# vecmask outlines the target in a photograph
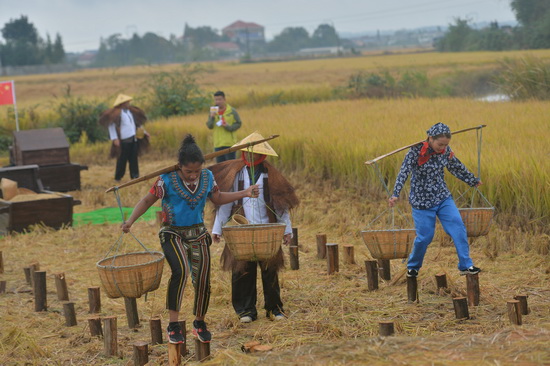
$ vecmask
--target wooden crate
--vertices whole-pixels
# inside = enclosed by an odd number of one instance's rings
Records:
[[[56,165],[40,166],[39,173],[44,189],[59,192],[64,192],[80,190],[81,188],[80,170],[88,170],[88,167],[77,164],[65,164],[61,165]]]
[[[17,181],[19,187],[27,188],[39,193],[47,193],[60,195],[59,197],[50,199],[18,202],[11,202],[0,199],[0,233],[8,233],[12,231],[21,232],[28,228],[30,225],[39,224],[43,224],[57,229],[63,226],[72,224],[73,205],[81,203],[78,201],[74,200],[72,196],[64,194],[52,192],[44,189],[39,176],[39,167],[36,165],[24,166],[4,168],[0,168],[0,178],[6,178]]]
[[[13,132],[14,141],[13,148],[13,157],[15,165],[25,165],[36,164],[41,166],[65,164],[70,164],[69,149],[69,144],[64,133],[63,128],[56,128],[38,129],[19,131]]]

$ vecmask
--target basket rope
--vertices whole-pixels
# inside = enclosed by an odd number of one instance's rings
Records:
[[[116,267],[115,265],[115,261],[119,253],[120,247],[124,240],[124,233],[121,234],[105,255],[103,259],[108,258],[109,254],[113,253],[110,267],[112,268]],[[121,200],[119,191],[119,187],[115,187],[114,192],[118,207],[120,211],[122,223],[125,223],[124,213],[123,213]],[[132,236],[148,254],[153,255],[153,254],[130,230],[131,237]],[[117,281],[116,276],[114,271],[112,271],[112,278],[115,285],[118,291],[122,294]],[[157,266],[155,273],[155,282],[158,280],[159,272]],[[145,301],[147,301],[147,292],[145,292]]]
[[[406,224],[410,226],[412,223],[408,215],[405,215],[396,205],[395,207],[388,208],[376,217],[366,226],[364,230],[367,230],[384,215],[390,210],[390,215],[388,215],[387,221],[391,226],[391,231],[400,230],[402,228],[396,228],[395,223],[395,210],[397,210],[397,213],[404,219]],[[373,166],[377,176],[389,197],[392,195],[387,184],[386,183],[377,162],[375,162],[371,165]],[[394,257],[398,256],[397,255],[397,251],[398,245],[397,240],[397,236],[394,232],[393,239],[394,243],[393,244]],[[403,262],[404,263],[406,259],[404,257]]]
[[[252,216],[250,219],[251,222],[255,222],[256,210],[258,215],[260,215],[260,205],[263,204],[267,209],[273,213],[278,220],[282,217],[268,205],[266,203],[264,199],[262,194],[259,194],[257,198],[252,201],[253,206],[252,209]],[[252,162],[250,166],[250,172],[249,177],[250,181],[250,185],[256,185],[255,176],[255,167],[253,163],[253,147],[250,145],[245,153],[248,157],[248,161]],[[234,215],[239,213],[242,209],[244,217],[244,207],[247,202],[251,200],[251,198],[247,198],[246,201],[244,199],[242,205],[229,217],[226,223],[232,220]],[[253,230],[252,235],[252,242],[251,240],[253,255],[253,260],[256,260],[258,257],[255,246],[255,233]]]

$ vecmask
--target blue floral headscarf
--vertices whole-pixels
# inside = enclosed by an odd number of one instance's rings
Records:
[[[440,122],[435,124],[431,127],[427,131],[428,136],[432,137],[435,136],[448,133],[450,134],[451,133],[450,128],[446,125]]]

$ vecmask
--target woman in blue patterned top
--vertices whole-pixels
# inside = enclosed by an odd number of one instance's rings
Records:
[[[436,123],[427,132],[428,136],[427,141],[412,147],[406,155],[395,183],[393,194],[389,201],[389,206],[393,207],[399,196],[409,175],[412,173],[409,201],[412,207],[412,214],[416,230],[416,236],[413,249],[408,259],[407,268],[407,277],[416,277],[422,265],[427,248],[434,236],[436,219],[438,217],[446,233],[453,239],[458,257],[458,268],[461,274],[471,274],[480,273],[480,269],[474,266],[470,256],[466,229],[459,212],[444,179],[444,167],[452,174],[472,187],[480,185],[481,181],[472,174],[456,157],[449,146],[451,136],[451,132],[448,126],[442,123]]]
[[[151,189],[136,205],[130,217],[121,227],[124,232],[128,233],[132,225],[143,213],[159,199],[162,199],[163,225],[159,232],[161,245],[172,272],[167,291],[167,307],[169,314],[168,338],[170,343],[183,343],[184,339],[178,320],[186,280],[190,272],[195,292],[193,313],[196,317],[193,323],[193,333],[202,342],[210,342],[211,336],[204,321],[209,302],[210,292],[210,253],[209,246],[213,242],[203,222],[203,211],[208,198],[218,206],[247,197],[257,197],[259,192],[257,184],[245,190],[236,192],[220,192],[211,171],[203,168],[204,156],[191,135],[187,135],[183,141],[179,150],[178,163],[180,169],[160,176]]]

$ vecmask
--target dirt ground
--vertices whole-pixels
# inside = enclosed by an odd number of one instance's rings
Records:
[[[470,320],[456,320],[451,297],[466,295],[466,280],[457,272],[455,250],[438,238],[431,244],[418,280],[419,303],[407,303],[405,264],[396,259],[391,261],[392,281],[381,281],[378,290],[368,292],[364,261],[371,258],[358,233],[368,222],[368,213],[379,211],[379,204],[365,202],[358,193],[300,180],[296,187],[303,203],[293,214],[293,226],[299,228],[300,270],[287,268],[280,273],[280,283],[287,319],[275,323],[263,317],[263,294],[258,283],[258,320],[250,324],[240,324],[230,303],[230,274],[221,271],[218,259],[224,246],[212,244],[213,260],[210,307],[206,320],[213,335],[209,364],[326,365],[392,364],[415,365],[469,365],[473,363],[484,365],[550,365],[550,267],[548,253],[548,236],[495,225],[488,236],[472,243],[472,257],[483,270],[479,277],[481,294],[479,306],[469,306]],[[132,365],[132,345],[138,341],[150,342],[149,319],[160,315],[165,328],[169,316],[164,309],[166,286],[170,271],[166,263],[160,289],[137,300],[141,327],[128,329],[123,299],[109,299],[102,293],[101,316],[118,316],[118,357],[104,357],[103,339],[90,337],[87,287],[100,285],[96,265],[120,234],[117,223],[57,230],[37,227],[31,232],[6,236],[0,240],[5,270],[0,279],[7,282],[7,292],[0,295],[0,365]],[[82,173],[83,191],[72,193],[84,203],[74,208],[78,213],[116,204],[114,197],[102,193],[112,183],[113,166],[92,166]],[[34,298],[26,283],[23,268],[36,261],[47,274],[47,312],[34,312]],[[340,272],[327,276],[326,261],[317,259],[315,235],[324,232],[330,241],[340,244]],[[75,303],[78,325],[65,327],[62,302],[58,301],[53,275],[60,272],[65,272],[71,301]],[[531,314],[524,316],[522,326],[510,325],[505,304],[517,294],[527,294]],[[133,229],[134,234],[150,248],[160,250],[156,222],[139,222]],[[123,191],[122,198],[124,206],[133,206],[151,185],[146,183]],[[167,365],[167,344],[149,346],[149,365]],[[269,353],[244,354],[240,346],[252,339],[274,348]],[[193,286],[188,282],[181,315],[189,324],[192,320]],[[343,244],[354,244],[356,264],[343,264],[341,248]],[[379,337],[378,329],[380,321],[394,321],[396,332],[394,337]],[[435,276],[438,272],[447,274],[450,289],[439,294],[436,289]],[[188,325],[189,352],[184,361],[194,363],[194,342]],[[142,164],[143,171],[152,171],[166,162]],[[138,249],[137,244],[125,236],[126,250]],[[211,206],[206,213],[207,225],[211,227]]]

